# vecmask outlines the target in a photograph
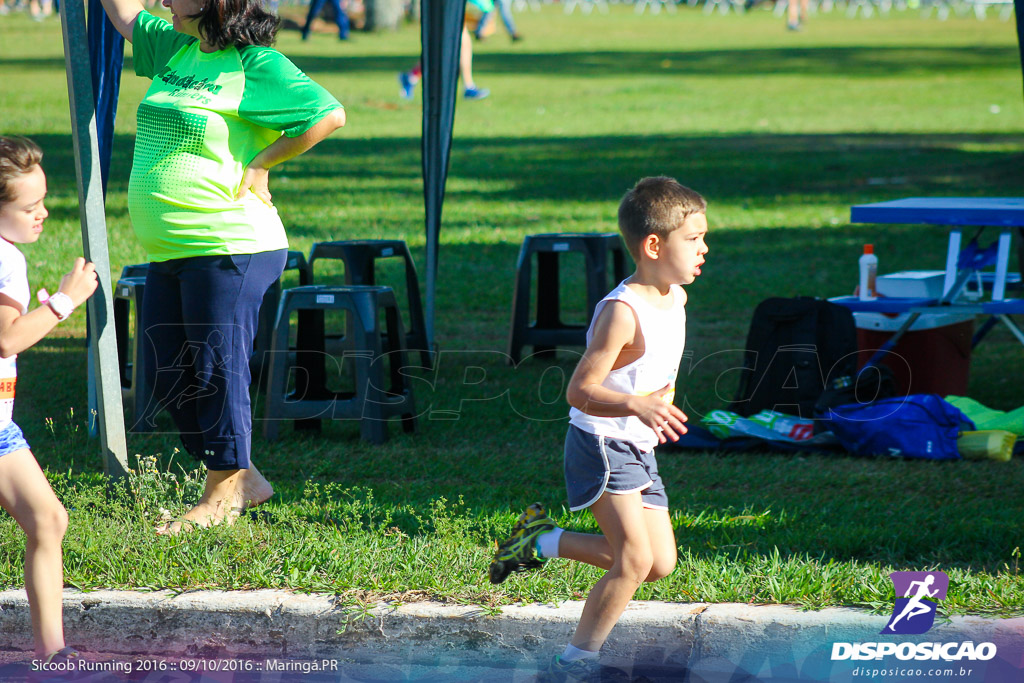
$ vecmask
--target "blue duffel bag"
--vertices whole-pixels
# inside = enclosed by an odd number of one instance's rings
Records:
[[[851,453],[862,455],[886,455],[896,457],[936,459],[958,459],[957,440],[960,432],[975,429],[974,423],[959,409],[934,394],[913,394],[908,396],[888,398],[868,403],[847,404],[831,408],[822,416],[826,428],[833,432],[843,446]]]

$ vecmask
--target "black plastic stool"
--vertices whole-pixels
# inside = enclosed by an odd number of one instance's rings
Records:
[[[387,258],[400,258],[404,260],[408,306],[409,328],[406,335],[405,347],[411,351],[419,351],[425,368],[432,367],[430,350],[428,346],[424,316],[416,268],[406,243],[401,240],[351,240],[343,241],[318,242],[313,245],[309,259],[309,271],[310,283],[314,282],[314,264],[317,259],[338,259],[343,261],[345,269],[345,285],[376,285],[375,274],[375,260]]]
[[[149,263],[144,263],[140,264],[133,264],[124,266],[120,275],[120,279],[129,278],[135,278],[139,277],[144,278],[147,276],[149,268]]]
[[[626,277],[626,253],[618,233],[555,233],[526,236],[518,256],[508,349],[511,364],[519,362],[523,346],[532,345],[537,353],[553,351],[556,346],[585,346],[588,323],[583,325],[564,324],[561,319],[558,258],[561,253],[582,253],[585,259],[586,279],[587,321],[592,317],[597,304],[615,285]],[[533,254],[537,256],[537,308],[535,323],[529,324],[529,311]],[[612,254],[614,282],[608,283],[608,253]]]
[[[113,302],[115,336],[118,351],[119,371],[123,405],[127,408],[131,417],[129,431],[139,433],[152,431],[156,428],[151,419],[144,419],[146,409],[151,405],[152,391],[145,380],[146,374],[141,361],[142,355],[139,340],[139,315],[145,287],[146,275],[126,277],[123,273],[139,266],[126,266],[115,288]],[[130,330],[129,321],[134,307],[135,321],[134,329]]]
[[[400,371],[408,364],[401,318],[393,290],[387,287],[369,286],[331,286],[313,285],[287,289],[282,293],[270,355],[270,370],[265,409],[264,435],[269,440],[277,439],[281,420],[296,420],[296,426],[319,428],[321,419],[360,419],[361,437],[373,443],[382,443],[387,440],[387,419],[400,416],[405,431],[410,432],[415,429],[415,403],[410,380]],[[355,392],[332,392],[326,387],[324,316],[326,310],[344,310],[350,319],[351,349],[344,352],[355,360]],[[298,311],[297,347],[295,351],[296,380],[294,394],[288,395],[290,314]],[[389,373],[385,374],[384,361],[390,364]]]

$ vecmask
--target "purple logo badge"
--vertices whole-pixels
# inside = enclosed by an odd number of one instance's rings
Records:
[[[930,572],[892,572],[890,577],[894,585],[896,598],[892,616],[881,634],[894,634],[913,635],[926,633],[933,625],[938,601],[946,598],[949,581],[948,576],[942,571]]]

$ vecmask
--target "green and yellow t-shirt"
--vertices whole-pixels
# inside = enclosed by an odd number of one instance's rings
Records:
[[[154,80],[138,109],[136,146],[128,193],[129,210],[136,234],[152,261],[209,255],[256,253],[287,248],[287,239],[279,214],[251,192],[239,201],[235,199],[245,167],[256,155],[283,134],[293,137],[301,135],[341,104],[278,51],[260,46],[229,47],[213,53],[201,52],[199,40],[175,31],[170,22],[142,11],[132,32],[135,73]]]

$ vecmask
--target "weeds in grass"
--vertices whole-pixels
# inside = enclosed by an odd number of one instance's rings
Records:
[[[173,461],[179,452],[176,448],[167,467],[160,467],[161,458],[159,454],[150,456],[135,455],[136,466],[129,471],[128,482],[132,497],[133,506],[140,515],[153,522],[176,518],[195,505],[204,490],[205,482],[205,466],[190,472]]]
[[[50,435],[54,446],[58,446],[65,444],[74,443],[78,435],[81,426],[75,418],[75,414],[74,407],[69,407],[59,427],[53,417],[47,417],[43,420],[46,430]]]

